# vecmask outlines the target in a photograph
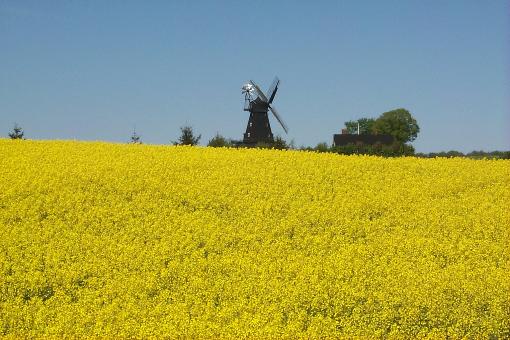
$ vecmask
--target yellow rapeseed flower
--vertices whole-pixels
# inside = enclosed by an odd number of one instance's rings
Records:
[[[297,337],[431,337],[510,338],[510,160],[385,158],[271,150],[132,145],[62,141],[0,141],[0,334],[14,337],[81,336],[238,338]]]

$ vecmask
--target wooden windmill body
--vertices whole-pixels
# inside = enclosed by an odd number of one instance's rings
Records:
[[[255,145],[261,143],[273,143],[274,139],[269,120],[268,113],[270,110],[286,132],[288,131],[287,127],[279,115],[276,109],[272,104],[276,94],[280,81],[276,77],[266,96],[255,83],[251,81],[242,87],[242,91],[245,95],[245,104],[244,111],[250,112],[250,116],[247,125],[243,140],[243,144],[248,145]]]

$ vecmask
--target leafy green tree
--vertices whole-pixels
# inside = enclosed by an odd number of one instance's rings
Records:
[[[195,136],[193,130],[194,129],[190,126],[184,126],[180,128],[181,132],[181,136],[180,136],[178,141],[173,143],[175,144],[173,145],[193,145],[191,146],[197,145],[201,137],[201,135]]]
[[[478,151],[473,151],[467,154],[466,153],[466,157],[477,159],[489,158],[490,159],[510,159],[510,151],[494,151],[490,152]]]
[[[23,139],[24,133],[23,129],[17,124],[15,122],[14,127],[12,132],[8,134],[11,139]]]
[[[315,150],[319,152],[327,152],[329,151],[329,147],[327,143],[323,142],[316,144]]]
[[[276,136],[273,143],[272,142],[272,147],[276,149],[281,149],[279,150],[288,149],[289,147],[289,146],[285,140],[280,136]]]
[[[358,128],[358,122],[359,124],[359,130],[360,134],[369,134],[373,133],[373,128],[375,121],[375,119],[371,118],[361,118],[361,119],[350,121],[345,122],[345,126],[347,130],[348,133],[353,134],[357,134]]]
[[[407,109],[400,108],[383,113],[375,122],[373,128],[374,133],[381,134],[388,134],[393,136],[398,143],[405,143],[414,141],[416,139],[417,135],[420,130],[416,120]]]
[[[290,148],[289,147],[289,146],[285,140],[281,137],[280,136],[276,136],[273,141],[259,142],[255,145],[255,148],[266,149],[276,149],[281,150]]]
[[[209,139],[208,146],[211,147],[231,147],[232,145],[231,141],[222,136],[218,133],[210,140]]]

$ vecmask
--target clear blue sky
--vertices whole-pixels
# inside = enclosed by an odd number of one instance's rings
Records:
[[[362,117],[376,117],[382,112],[401,107],[409,109],[422,128],[414,145],[418,151],[426,152],[455,149],[460,151],[510,149],[510,6],[508,1],[246,1],[0,1],[0,136],[6,136],[16,121],[23,127],[28,138],[127,141],[135,127],[145,143],[165,144],[177,139],[180,125],[191,124],[201,135],[203,145],[217,132],[227,137],[241,139],[248,119],[239,88],[250,78],[266,89],[276,74],[283,81],[274,103],[290,129],[288,137],[275,120],[271,120],[273,131],[300,146],[332,141],[333,134],[340,131],[345,121]]]

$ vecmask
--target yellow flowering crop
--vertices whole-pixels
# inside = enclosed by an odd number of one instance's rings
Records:
[[[105,143],[26,141],[0,140],[0,334],[16,337],[46,336],[199,337],[205,338],[330,337],[510,337],[510,160],[385,158],[289,151],[110,144]]]

